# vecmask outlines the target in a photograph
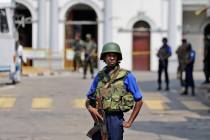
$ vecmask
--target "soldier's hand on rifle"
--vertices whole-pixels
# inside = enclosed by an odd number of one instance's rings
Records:
[[[96,123],[102,122],[103,121],[103,117],[102,116],[98,111],[98,109],[92,106],[91,107],[90,101],[91,100],[87,99],[85,104],[87,109],[90,113]]]
[[[126,121],[123,121],[123,127],[128,128],[130,128],[132,124]]]
[[[95,114],[93,115],[95,116],[101,120],[102,122],[103,120],[103,118],[99,113],[97,109],[91,106],[90,107],[89,105],[88,110],[91,114]]]

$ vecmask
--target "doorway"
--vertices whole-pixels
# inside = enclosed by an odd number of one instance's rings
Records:
[[[65,33],[65,44],[64,55],[65,59],[64,65],[66,69],[72,69],[73,67],[73,58],[71,55],[74,53],[71,53],[72,51],[71,41],[77,33],[80,33],[81,37],[82,40],[85,41],[85,38],[86,34],[91,34],[92,38],[96,43],[97,45],[98,36],[97,32],[98,28],[97,17],[96,13],[94,10],[94,9],[87,5],[83,4],[76,4],[68,10],[66,14]],[[97,69],[97,54],[95,54],[95,61],[94,65]]]
[[[139,21],[135,23],[133,27],[133,51],[132,55],[133,61],[133,70],[142,71],[149,71],[150,69],[150,28],[149,24],[144,21]]]

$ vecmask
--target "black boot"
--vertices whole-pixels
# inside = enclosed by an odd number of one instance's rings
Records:
[[[169,91],[169,85],[167,83],[165,90],[165,91]]]
[[[161,84],[159,84],[157,90],[161,90],[162,89]]]
[[[193,88],[192,86],[192,94],[190,95],[195,96],[194,86]]]
[[[185,87],[185,91],[180,94],[182,95],[187,95],[188,93],[188,88]]]
[[[180,94],[182,95],[187,95],[188,93],[189,92],[185,91]]]
[[[91,75],[91,79],[94,79],[94,75]]]

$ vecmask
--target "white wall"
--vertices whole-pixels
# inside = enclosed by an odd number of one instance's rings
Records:
[[[139,20],[143,20],[150,24],[152,30],[151,33],[150,47],[151,53],[150,64],[150,68],[153,72],[157,70],[157,59],[156,54],[161,42],[162,32],[157,32],[157,29],[164,30],[165,30],[167,23],[166,24],[167,19],[166,17],[167,15],[162,13],[165,13],[167,9],[165,9],[167,5],[163,4],[161,0],[137,0],[130,2],[131,1],[114,0],[113,3],[113,40],[114,41],[120,44],[123,55],[123,60],[121,64],[121,66],[127,69],[132,70],[132,51],[133,47],[132,32],[133,25]],[[119,31],[119,29],[123,29],[125,31]]]
[[[132,30],[133,24],[139,20],[143,20],[150,24],[152,30],[151,33],[150,47],[151,51],[151,60],[150,65],[151,71],[156,71],[158,64],[158,60],[156,56],[157,51],[161,44],[162,37],[167,37],[168,25],[168,0],[134,0],[130,1],[126,0],[113,0],[113,15],[111,20],[113,21],[113,28],[112,32],[113,36],[113,41],[120,44],[123,55],[123,60],[121,66],[132,71]],[[59,8],[59,43],[58,48],[61,53],[64,49],[64,41],[65,25],[64,27],[65,14],[68,9],[75,4],[82,3],[86,4],[93,8],[96,12],[100,22],[98,26],[98,57],[102,49],[103,43],[103,0],[58,0]],[[33,48],[37,48],[37,22],[38,18],[37,1],[33,0],[17,0],[15,1],[20,2],[27,6],[32,14],[33,19],[36,23],[33,23],[33,43]],[[197,22],[201,20],[204,24],[206,18],[205,16],[201,18],[194,17],[187,13],[184,13],[184,28],[185,29],[189,27],[185,27],[190,24],[192,28],[191,29],[201,28],[202,23]],[[187,38],[191,41],[193,46],[202,47],[202,34],[198,34],[197,36],[185,34]],[[180,40],[182,36],[178,36],[178,40]],[[119,31],[119,29],[124,29],[124,31]],[[173,52],[175,51],[176,45],[173,50]],[[195,63],[200,63],[201,59],[198,60],[200,61]],[[180,16],[176,17],[180,20]],[[46,44],[47,48],[50,45]],[[47,10],[49,13],[49,6]],[[196,39],[199,42],[195,42]],[[186,0],[184,1],[186,4]]]

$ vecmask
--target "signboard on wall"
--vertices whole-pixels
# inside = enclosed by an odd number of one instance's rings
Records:
[[[31,59],[45,59],[49,57],[49,51],[45,49],[25,49],[24,47],[24,54],[26,58]]]

